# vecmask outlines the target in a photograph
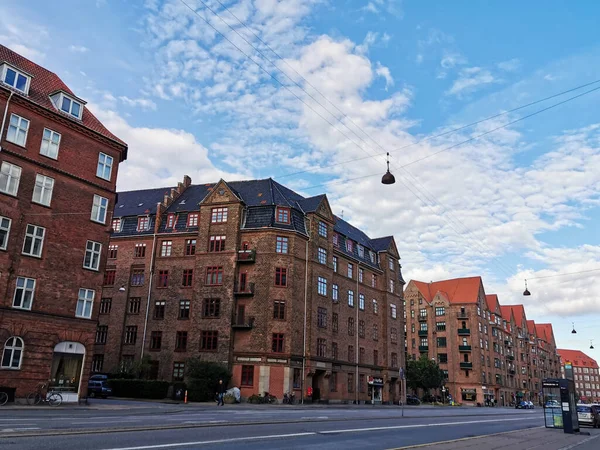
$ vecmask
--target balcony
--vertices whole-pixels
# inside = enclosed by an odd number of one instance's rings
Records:
[[[468,313],[466,312],[458,312],[457,315],[457,319],[468,319],[469,317]]]
[[[512,355],[508,355],[506,356],[509,361],[514,361],[515,359],[516,358]]]
[[[516,370],[514,369],[509,369],[508,371],[510,375],[514,375],[516,374]]]
[[[459,345],[459,352],[471,352],[472,348],[471,349],[471,345]]]
[[[238,320],[232,324],[232,328],[236,330],[251,330],[253,327],[255,319],[254,317],[250,317],[246,319],[242,318],[238,318]]]
[[[428,335],[428,331],[426,330],[419,330],[418,332],[418,336],[421,337],[427,337]]]
[[[234,295],[237,296],[252,296],[254,295],[255,285],[254,283],[243,283],[245,284],[236,283],[234,289]]]
[[[254,263],[255,261],[256,254],[256,250],[240,250],[239,252],[238,250],[237,261],[240,263]]]
[[[458,329],[458,335],[461,336],[469,336],[470,334],[470,329],[466,328],[460,328],[462,329]]]
[[[428,345],[424,346],[421,346],[420,344],[419,348],[419,352],[423,353],[427,353],[428,351]]]
[[[427,320],[427,316],[425,315],[419,315],[418,317],[418,321],[421,322],[426,322]]]
[[[471,371],[473,367],[473,363],[471,362],[460,362],[460,369],[471,369]]]

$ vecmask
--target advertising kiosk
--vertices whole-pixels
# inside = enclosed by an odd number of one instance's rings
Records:
[[[579,431],[574,381],[566,379],[544,379],[542,383],[544,408],[544,416],[546,428],[562,428],[565,433],[572,434]]]

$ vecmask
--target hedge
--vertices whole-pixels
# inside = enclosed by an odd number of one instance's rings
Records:
[[[151,399],[163,399],[167,397],[168,390],[170,383],[166,381],[132,379],[131,379],[110,379],[108,382],[113,391],[111,395],[118,397],[140,398]]]

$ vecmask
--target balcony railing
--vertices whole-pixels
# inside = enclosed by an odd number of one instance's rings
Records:
[[[245,283],[243,284],[237,283],[234,288],[234,295],[239,296],[252,296],[254,295],[255,285],[252,281],[251,283]]]
[[[232,324],[232,328],[238,330],[248,330],[252,329],[254,324],[255,319],[254,317],[250,317],[245,319],[241,318],[236,319],[236,321]]]
[[[428,345],[424,346],[421,346],[420,344],[419,348],[419,352],[423,353],[428,352]]]
[[[471,349],[472,351],[471,345],[459,345],[459,351],[462,352],[471,352]]]
[[[419,315],[418,317],[418,321],[420,322],[424,322],[427,321],[427,316],[425,315]]]
[[[458,312],[457,314],[457,318],[460,319],[468,319],[469,317],[468,313],[466,312]]]
[[[506,356],[509,361],[514,361],[515,359],[516,358],[512,355],[508,355]]]
[[[419,330],[418,332],[418,336],[423,337],[427,337],[428,335],[428,331],[426,330]]]
[[[458,335],[461,336],[466,336],[470,335],[470,329],[466,328],[460,328],[462,329],[458,329]]]
[[[239,250],[237,258],[238,262],[243,263],[251,263],[255,262],[256,252],[256,250]]]
[[[463,369],[472,369],[473,367],[473,363],[471,362],[460,362],[460,368]]]

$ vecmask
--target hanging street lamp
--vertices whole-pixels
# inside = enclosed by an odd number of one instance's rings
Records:
[[[387,171],[383,176],[381,182],[386,185],[390,185],[395,183],[395,179],[394,175],[390,172],[389,167],[389,151],[387,154]]]
[[[525,278],[525,289],[523,293],[523,296],[530,296],[531,294],[529,290],[528,291],[527,281]]]

